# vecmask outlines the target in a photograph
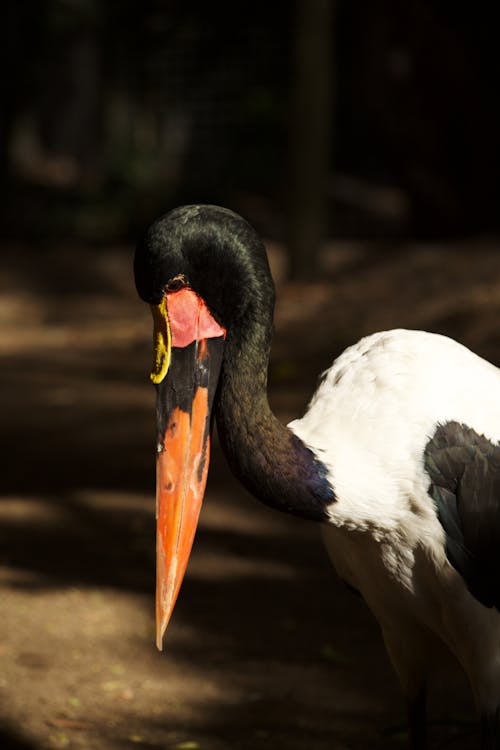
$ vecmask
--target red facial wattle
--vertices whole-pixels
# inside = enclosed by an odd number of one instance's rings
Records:
[[[184,347],[196,340],[200,341],[210,338],[225,336],[226,331],[214,319],[204,301],[195,292],[188,288],[184,288],[178,291],[166,293],[168,320],[171,333],[171,347]]]

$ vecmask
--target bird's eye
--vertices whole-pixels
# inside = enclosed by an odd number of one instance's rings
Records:
[[[187,286],[188,286],[188,282],[186,278],[183,274],[179,274],[168,281],[166,288],[167,291],[177,291]]]

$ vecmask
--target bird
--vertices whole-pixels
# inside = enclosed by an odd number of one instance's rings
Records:
[[[377,620],[407,706],[408,739],[411,750],[427,748],[426,708],[428,679],[437,648],[451,651],[466,673],[479,715],[480,750],[500,749],[500,370],[451,338],[426,331],[398,329],[371,334],[345,350],[324,373],[304,415],[285,426],[272,414],[267,395],[267,375],[273,328],[275,291],[263,242],[247,220],[226,208],[202,204],[176,207],[153,222],[137,244],[133,265],[138,295],[150,305],[153,317],[154,358],[151,379],[156,389],[156,519],[156,601],[157,645],[160,651],[190,555],[206,484],[213,422],[217,424],[219,440],[232,472],[255,497],[274,509],[317,522],[329,556],[340,578],[360,593]]]

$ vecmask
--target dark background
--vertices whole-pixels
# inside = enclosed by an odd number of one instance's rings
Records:
[[[497,31],[489,5],[419,0],[315,0],[239,3],[61,0],[4,2],[1,27],[0,212],[0,457],[0,747],[176,750],[400,748],[405,740],[403,704],[376,625],[362,603],[336,581],[323,552],[316,526],[274,513],[252,501],[230,475],[215,441],[206,502],[186,581],[169,631],[167,651],[159,657],[153,646],[154,523],[154,395],[149,384],[151,322],[147,308],[136,298],[131,269],[134,242],[157,215],[183,202],[219,202],[245,215],[265,238],[277,286],[276,335],[270,365],[270,400],[284,422],[302,413],[320,373],[347,345],[376,330],[394,327],[422,328],[453,336],[496,364],[500,364],[499,131]],[[431,699],[431,747],[470,749],[476,745],[473,708],[464,678],[450,664],[436,680]]]
[[[399,234],[455,235],[498,229],[499,161],[498,61],[496,32],[491,9],[485,3],[475,7],[449,1],[352,0],[348,2],[262,2],[222,3],[160,1],[23,0],[4,4],[0,153],[2,172],[4,231],[44,239],[53,235],[97,241],[134,238],[155,211],[187,201],[219,202],[245,212],[267,236],[287,236],[293,216],[317,185],[297,185],[308,175],[296,151],[305,151],[307,161],[314,161],[320,148],[323,172],[312,175],[321,185],[327,212],[322,235]]]

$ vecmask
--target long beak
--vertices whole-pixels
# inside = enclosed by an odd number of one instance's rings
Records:
[[[209,463],[211,411],[221,366],[225,331],[214,321],[202,300],[190,290],[185,289],[178,292],[167,294],[163,303],[153,311],[155,322],[155,370],[151,376],[157,387],[157,479],[156,510],[157,526],[156,549],[156,642],[159,650],[178,595],[188,562],[195,534],[204,493]]]

